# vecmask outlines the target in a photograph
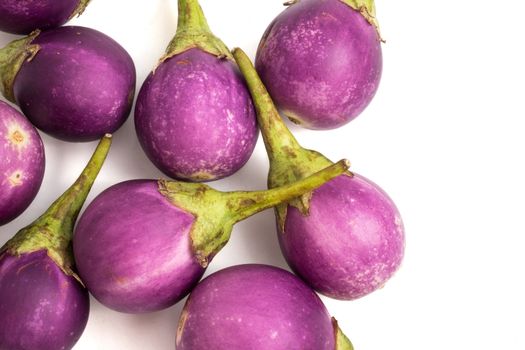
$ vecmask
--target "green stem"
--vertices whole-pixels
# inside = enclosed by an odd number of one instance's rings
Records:
[[[211,33],[210,29],[201,7],[197,0],[178,0],[178,9],[179,7],[177,33],[182,32],[191,32],[196,33],[200,32],[207,33]]]
[[[31,224],[18,232],[1,250],[7,250],[12,253],[18,255],[46,249],[50,257],[67,273],[72,275],[73,258],[70,249],[70,244],[75,223],[81,209],[100,170],[107,156],[111,143],[111,135],[107,134],[99,143],[95,151],[84,170],[72,186],[65,192],[49,207],[47,211]]]
[[[333,163],[319,152],[302,148],[289,130],[279,114],[268,92],[257,73],[251,61],[241,49],[237,48],[233,50],[233,56],[245,78],[257,111],[257,117],[270,162],[270,171],[268,177],[268,188],[274,188],[286,185],[305,178]],[[290,202],[276,206],[276,213],[280,230],[284,231],[288,205],[295,206],[304,216],[309,214],[309,205],[312,193],[308,192]]]
[[[159,192],[167,198],[174,205],[193,215],[195,219],[190,232],[193,250],[196,258],[202,266],[206,267],[211,260],[229,240],[233,226],[237,222],[265,209],[292,199],[316,188],[333,178],[345,172],[348,168],[348,161],[343,160],[315,174],[298,182],[268,191],[240,192],[222,192],[215,190],[206,184],[159,180]]]
[[[43,215],[34,222],[33,225],[49,226],[52,223],[56,224],[56,233],[66,239],[70,239],[72,234],[75,223],[79,213],[88,195],[95,180],[103,165],[111,146],[112,136],[108,134],[102,138],[87,165],[73,185],[56,200]]]
[[[376,29],[377,34],[380,41],[384,42],[381,36],[379,25],[376,16],[376,10],[374,0],[340,0],[344,3],[360,13],[369,23],[371,25]]]
[[[354,348],[351,342],[348,338],[342,331],[338,325],[336,318],[332,318],[332,323],[335,335],[336,343],[336,345],[335,350],[354,350]]]
[[[240,192],[231,192],[226,194],[230,197],[228,207],[234,208],[232,215],[234,222],[240,221],[261,211],[289,201],[315,189],[334,178],[342,174],[347,171],[350,165],[349,161],[344,159],[310,176],[295,182],[291,184],[264,191]]]
[[[198,48],[220,58],[224,58],[233,59],[229,50],[225,44],[211,32],[201,7],[197,0],[178,0],[178,22],[176,35],[169,44],[165,56],[160,60],[162,61],[193,48]]]
[[[4,48],[0,49],[0,88],[4,97],[10,101],[16,103],[13,91],[13,86],[15,78],[23,63],[33,58],[39,50],[39,46],[30,44],[39,35],[40,31],[36,30],[28,36],[21,39],[15,40],[6,45]]]
[[[247,55],[239,48],[233,49],[233,56],[246,80],[249,89],[257,112],[257,117],[259,126],[262,132],[264,143],[271,163],[281,160],[293,158],[296,154],[301,152],[302,148],[299,144],[282,119],[271,97]]]
[[[83,13],[90,2],[92,0],[80,0],[78,5],[77,7],[72,14],[71,13],[70,19],[74,18],[75,16],[79,16]]]

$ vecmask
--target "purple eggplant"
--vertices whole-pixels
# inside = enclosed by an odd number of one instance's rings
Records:
[[[379,85],[382,71],[382,58],[381,45],[375,13],[374,1],[336,0],[296,0],[288,2],[290,6],[272,22],[261,39],[256,60],[256,67],[262,79],[275,102],[292,121],[307,128],[316,129],[332,129],[344,125],[359,115],[367,106],[373,98]]]
[[[124,48],[105,34],[89,28],[74,26],[68,26],[41,32],[37,31],[25,38],[14,41],[0,51],[0,76],[5,97],[19,105],[22,111],[37,128],[57,138],[69,141],[89,141],[100,139],[104,134],[116,131],[126,120],[131,109],[135,86],[135,68],[131,58]]]
[[[301,280],[287,271],[271,266],[251,264],[226,268],[207,277],[193,290],[182,311],[177,332],[176,345],[177,350],[247,350],[353,350],[352,344],[339,328],[335,319],[331,319],[327,310],[317,295]]]
[[[79,15],[84,11],[90,0],[2,0],[0,3],[0,31],[16,34],[28,34],[37,29],[45,30],[59,27],[75,16]]]
[[[284,256],[292,269],[317,291],[331,297],[341,299],[355,299],[370,293],[384,285],[400,266],[404,254],[405,240],[403,223],[395,204],[381,188],[363,176],[348,173],[340,176],[300,198],[276,207],[279,239]],[[234,56],[248,83],[258,114],[258,119],[270,161],[269,188],[285,185],[309,175],[333,163],[320,153],[302,148],[281,119],[268,93],[248,57],[239,49],[235,49]]]
[[[74,264],[71,246],[71,237],[77,216],[105,159],[112,140],[109,135],[102,139],[87,166],[74,184],[60,197],[56,200],[46,212],[31,224],[20,231],[0,249],[0,350],[44,350],[71,349],[81,336],[87,323],[89,312],[89,297],[87,291],[80,281],[74,270]]]
[[[219,192],[204,184],[171,181],[139,180],[124,182],[113,186],[101,193],[88,207],[80,219],[73,240],[74,254],[80,276],[93,296],[106,306],[120,312],[143,313],[164,309],[178,302],[196,285],[210,262],[228,241],[234,224],[262,210],[291,199],[322,184],[347,170],[349,165],[344,160],[296,183],[267,191],[247,192]]]
[[[0,173],[2,177],[0,181],[0,225],[4,225],[19,216],[32,202],[39,190],[43,179],[45,167],[45,156],[43,143],[37,131],[27,120],[24,116],[4,102],[0,101]]]
[[[237,68],[229,51],[223,43],[212,34],[197,0],[179,0],[179,17],[177,33],[169,45],[166,54],[144,83],[138,95],[135,113],[135,125],[140,144],[151,161],[168,176],[182,180],[198,182],[215,180],[231,175],[240,169],[248,160],[254,149],[258,136],[258,131],[254,108],[244,81]]]

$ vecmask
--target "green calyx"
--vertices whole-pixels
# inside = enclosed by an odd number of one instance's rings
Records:
[[[330,160],[318,152],[302,148],[289,130],[279,114],[268,92],[257,73],[251,61],[241,49],[237,48],[233,50],[233,55],[246,81],[256,108],[258,121],[270,162],[270,169],[268,177],[268,187],[273,188],[289,184],[307,177],[332,164]],[[288,205],[295,206],[304,216],[309,214],[309,205],[312,194],[311,190],[297,198],[276,207],[276,213],[279,227],[282,233],[286,219]],[[346,172],[351,177],[352,173]]]
[[[243,191],[231,192],[220,192],[204,184],[162,180],[159,181],[159,192],[176,206],[192,214],[195,219],[190,232],[194,253],[201,266],[206,267],[212,259],[228,241],[234,224],[263,210],[291,200],[322,185],[326,182],[343,173],[347,170],[349,165],[347,160],[342,160],[312,175],[294,183],[268,190],[247,192]]]
[[[80,0],[78,5],[74,11],[71,15],[69,19],[71,19],[75,17],[75,16],[79,16],[83,13],[90,2],[92,0]]]
[[[178,0],[178,22],[177,31],[175,36],[170,43],[166,51],[166,54],[161,58],[161,62],[183,52],[193,48],[198,48],[206,52],[216,56],[221,59],[225,58],[234,60],[233,59],[229,50],[225,44],[211,32],[206,19],[200,6],[198,0]]]
[[[35,56],[40,49],[38,45],[32,44],[33,40],[41,33],[38,29],[26,37],[13,41],[0,50],[0,86],[3,96],[10,101],[16,103],[13,91],[13,87],[16,76],[24,62],[29,61]]]
[[[339,327],[337,322],[335,318],[332,318],[332,324],[334,329],[334,333],[336,338],[336,346],[335,350],[354,350],[354,348],[351,342],[342,331]]]
[[[341,1],[360,13],[376,30],[380,41],[384,41],[381,36],[379,27],[379,23],[376,17],[376,12],[374,0],[339,0]]]
[[[105,160],[111,144],[111,135],[108,134],[101,140],[87,165],[75,183],[50,206],[48,210],[31,224],[20,231],[0,249],[0,253],[6,251],[13,255],[20,255],[41,250],[47,250],[48,256],[68,275],[78,278],[73,270],[74,261],[71,246],[71,240],[76,219]]]

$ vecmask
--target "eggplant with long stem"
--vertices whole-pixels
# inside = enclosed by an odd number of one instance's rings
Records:
[[[198,282],[210,262],[228,241],[234,224],[262,210],[292,199],[325,183],[348,169],[348,161],[343,160],[298,182],[270,190],[250,192],[219,192],[204,184],[159,180],[137,180],[124,182],[110,187],[98,196],[88,207],[80,219],[74,235],[74,254],[80,276],[93,296],[106,306],[118,311],[130,313],[142,313],[160,310],[171,306],[187,295]]]
[[[169,45],[165,54],[143,84],[137,99],[135,114],[135,125],[139,141],[149,159],[162,171],[170,177],[182,180],[199,182],[216,180],[231,175],[240,169],[249,159],[254,149],[258,136],[258,131],[255,113],[249,93],[228,49],[222,41],[213,35],[209,28],[201,8],[197,0],[178,0],[179,13],[177,33]]]
[[[319,188],[288,203],[276,207],[279,239],[282,251],[290,267],[317,291],[331,297],[339,299],[355,299],[368,294],[383,286],[399,268],[404,254],[405,240],[404,229],[400,214],[394,203],[380,187],[364,177],[354,173],[339,176]],[[271,98],[249,59],[241,49],[235,49],[233,54],[246,79],[253,98],[270,163],[268,186],[274,188],[299,180],[331,164],[330,160],[318,152],[302,148],[287,128],[275,107]]]
[[[62,196],[57,199],[45,213],[28,226],[22,229],[0,249],[0,349],[19,350],[42,350],[71,349],[81,336],[87,323],[89,312],[89,301],[88,292],[75,272],[71,243],[73,228],[82,206],[104,162],[111,143],[111,137],[108,135],[102,139],[88,164],[78,179]]]

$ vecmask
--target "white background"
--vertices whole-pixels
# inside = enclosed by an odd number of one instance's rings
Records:
[[[397,203],[406,224],[407,246],[405,261],[400,271],[383,289],[357,301],[343,302],[322,298],[358,350],[408,349],[525,349],[524,255],[525,175],[524,157],[525,109],[525,25],[522,20],[525,7],[522,1],[495,2],[467,0],[443,3],[420,0],[397,1],[377,0],[378,15],[387,43],[383,46],[384,72],[379,92],[367,110],[349,125],[334,131],[310,131],[292,127],[303,146],[319,150],[334,161],[347,156],[352,162],[352,169],[380,184]],[[176,0],[121,1],[113,0],[94,0],[83,16],[70,23],[92,27],[108,34],[122,44],[135,60],[139,86],[163,52],[176,28]],[[174,348],[176,326],[182,303],[162,312],[145,315],[125,315],[108,310],[93,300],[89,324],[75,350],[166,350]],[[240,46],[253,58],[259,39],[267,25],[283,8],[280,0],[200,1],[212,29],[229,47]],[[96,144],[69,144],[42,135],[46,147],[47,167],[42,189],[30,208],[16,220],[0,229],[0,245],[39,215],[78,175]],[[207,273],[235,264],[255,262],[287,267],[277,245],[272,211],[268,210],[236,226],[230,243],[214,260]],[[136,178],[157,178],[162,176],[145,157],[137,141],[131,118],[115,135],[113,148],[88,200],[115,182]],[[235,175],[212,185],[222,189],[264,189],[268,165],[261,138],[248,165]],[[16,36],[0,34],[0,45],[4,45]]]

